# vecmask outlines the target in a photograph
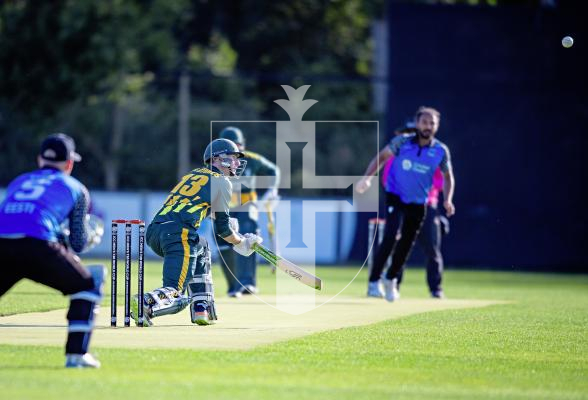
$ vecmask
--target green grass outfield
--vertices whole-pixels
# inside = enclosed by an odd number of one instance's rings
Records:
[[[479,308],[466,308],[422,313],[383,321],[376,324],[332,330],[244,350],[169,349],[92,347],[104,365],[100,370],[67,370],[63,368],[63,346],[0,345],[0,399],[105,399],[120,398],[159,399],[171,397],[245,399],[443,399],[588,399],[588,276],[466,271],[449,270],[445,275],[446,294],[451,299],[494,300],[506,303]],[[21,282],[0,300],[0,315],[65,308],[68,302],[59,293],[30,282]],[[386,305],[400,308],[411,300],[428,298],[423,270],[408,269],[400,302]],[[327,292],[334,294],[353,278],[357,270],[350,268],[319,268],[317,274],[324,280]],[[346,297],[364,298],[366,274],[362,272],[356,281],[344,291]],[[147,264],[146,288],[157,286],[160,272],[155,264]],[[270,288],[272,275],[263,266],[259,272],[260,287]],[[219,269],[213,271],[218,293],[224,293],[224,284]],[[0,323],[0,336],[9,334]],[[102,312],[107,313],[108,297]]]

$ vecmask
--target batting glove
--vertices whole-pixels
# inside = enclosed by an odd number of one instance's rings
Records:
[[[254,245],[259,243],[260,244],[263,240],[261,237],[251,233],[248,233],[240,237],[242,238],[241,242],[233,246],[233,250],[239,254],[247,257],[251,255],[254,251]]]

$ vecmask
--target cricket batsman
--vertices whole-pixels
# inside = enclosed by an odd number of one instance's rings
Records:
[[[204,167],[194,169],[184,176],[171,191],[164,203],[151,222],[146,231],[147,243],[155,253],[163,258],[163,268],[162,287],[144,294],[144,319],[143,326],[151,326],[153,318],[163,315],[174,314],[190,306],[191,322],[200,325],[211,325],[217,318],[215,307],[210,252],[206,239],[198,231],[203,220],[210,215],[214,221],[215,231],[218,236],[232,246],[233,250],[243,256],[248,257],[254,252],[253,245],[262,241],[259,236],[252,234],[240,235],[229,215],[229,204],[232,193],[232,184],[229,178],[236,178],[242,174],[246,163],[243,159],[243,154],[234,142],[226,139],[215,139],[207,147],[203,155]],[[138,324],[138,297],[134,295],[131,316]]]

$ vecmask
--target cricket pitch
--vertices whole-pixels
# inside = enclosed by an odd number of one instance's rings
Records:
[[[111,328],[108,307],[103,306],[97,318],[96,327],[92,339],[92,347],[139,348],[156,348],[169,349],[173,348],[246,350],[259,346],[296,338],[324,331],[342,328],[367,325],[390,319],[394,319],[420,313],[444,310],[482,307],[502,303],[497,301],[472,300],[402,299],[392,304],[380,299],[339,296],[328,303],[309,312],[299,315],[291,315],[269,306],[257,298],[252,296],[238,299],[220,298],[217,302],[218,322],[214,325],[201,327],[191,323],[188,309],[174,315],[159,317],[154,320],[155,325],[148,328],[121,328],[124,313],[122,307],[118,309],[119,327]],[[66,337],[66,310],[61,309],[47,312],[39,312],[0,317],[0,344],[27,345],[63,345]],[[271,296],[260,297],[267,301],[272,301]]]

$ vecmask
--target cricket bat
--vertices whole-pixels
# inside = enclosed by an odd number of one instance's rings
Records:
[[[265,247],[257,243],[253,247],[254,251],[264,258],[272,265],[285,272],[290,277],[299,281],[304,284],[317,290],[322,290],[322,283],[321,279],[304,270],[300,267],[285,259],[277,255],[273,252]]]
[[[268,236],[270,243],[270,249],[275,252],[278,250],[276,237],[275,234],[275,225],[274,221],[273,212],[268,204],[267,211],[267,216],[268,220],[267,225]],[[276,267],[273,265],[271,265],[271,270],[272,274],[275,274]]]

